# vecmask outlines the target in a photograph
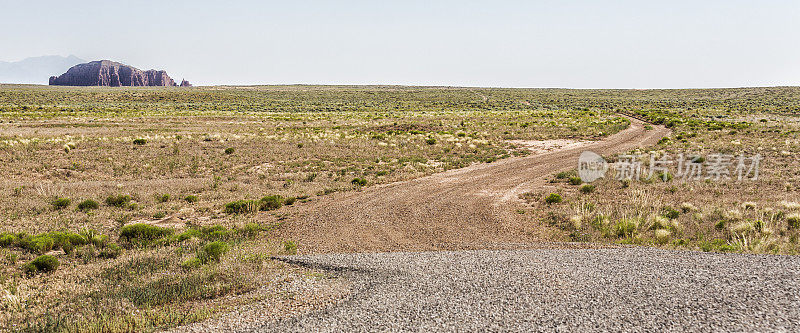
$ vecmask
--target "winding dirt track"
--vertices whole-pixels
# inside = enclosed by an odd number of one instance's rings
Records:
[[[488,164],[481,164],[407,181],[366,188],[362,191],[337,193],[297,207],[293,215],[277,232],[278,238],[297,241],[300,253],[370,252],[542,247],[548,242],[531,233],[514,211],[520,194],[545,184],[545,177],[555,172],[574,168],[581,152],[588,150],[604,155],[628,151],[637,147],[651,146],[670,131],[660,125],[645,131],[643,121],[631,118],[631,127],[597,142],[583,146],[531,156],[511,158]]]

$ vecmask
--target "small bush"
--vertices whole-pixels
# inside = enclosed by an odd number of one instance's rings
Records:
[[[595,186],[594,185],[586,184],[581,187],[580,190],[582,193],[587,194],[594,192],[595,188]]]
[[[219,225],[215,225],[210,227],[202,227],[200,233],[200,237],[206,240],[212,240],[212,241],[228,239],[231,233],[228,229],[223,226]]]
[[[574,174],[571,172],[560,172],[556,174],[555,178],[558,179],[565,179],[569,178]]]
[[[203,247],[198,255],[198,259],[203,263],[208,263],[212,261],[219,262],[224,254],[229,251],[229,246],[227,243],[220,241],[216,241],[207,244]]]
[[[188,203],[195,203],[199,201],[199,199],[197,195],[188,195],[183,199]]]
[[[113,243],[109,243],[103,248],[101,250],[98,255],[99,257],[104,258],[111,259],[116,258],[121,254],[123,250],[122,249],[119,245]]]
[[[297,252],[297,244],[293,241],[285,241],[283,242],[284,248],[284,252],[288,254],[296,254]]]
[[[81,201],[78,205],[77,207],[79,211],[83,211],[85,212],[99,208],[99,204],[95,201],[90,199],[86,199],[88,200]]]
[[[24,267],[25,272],[31,275],[35,274],[39,272],[51,272],[57,269],[60,263],[56,257],[48,255],[43,255],[36,258]]]
[[[234,153],[235,151],[235,149],[231,147],[227,148],[226,148],[224,152],[225,154],[230,155]]]
[[[147,140],[142,138],[136,138],[138,139],[134,139],[133,142],[134,145],[145,145],[147,142]]]
[[[295,197],[288,197],[290,198],[286,198],[283,203],[288,206],[293,205],[295,203],[296,199]]]
[[[131,198],[129,195],[124,195],[120,194],[118,195],[112,195],[106,198],[105,202],[107,205],[122,208],[126,207],[130,204]]]
[[[164,203],[170,201],[171,197],[171,195],[169,194],[164,194],[160,195],[157,195],[156,197],[156,201],[160,203]]]
[[[545,198],[545,202],[549,204],[558,203],[562,202],[563,201],[562,196],[556,193],[551,193]]]
[[[679,217],[680,213],[680,212],[676,210],[671,207],[668,206],[663,208],[663,216],[664,216],[670,219],[675,219]]]
[[[71,204],[71,200],[67,198],[57,198],[53,200],[51,204],[52,204],[53,208],[58,210],[66,208]]]
[[[800,214],[794,213],[793,214],[789,214],[786,218],[787,223],[789,228],[792,229],[796,229],[800,228]]]
[[[426,141],[426,142],[428,145],[432,145],[436,144],[436,139],[434,138],[428,138]]]
[[[262,198],[259,202],[260,203],[259,210],[265,211],[274,210],[280,208],[283,204],[283,198],[278,195],[269,195],[271,196],[266,196]]]
[[[155,219],[162,219],[166,217],[167,213],[164,211],[159,211],[155,213],[154,212],[153,217]]]
[[[363,178],[355,178],[350,182],[354,185],[359,186],[366,186],[367,184],[367,180]]]
[[[573,177],[569,178],[569,184],[574,185],[581,185],[583,182],[581,178],[579,177]]]
[[[135,244],[144,245],[161,238],[172,235],[174,231],[173,229],[159,227],[142,223],[135,224],[124,226],[120,231],[120,238],[130,243]]]
[[[659,229],[654,232],[656,242],[661,245],[665,244],[669,242],[671,236],[671,232],[667,230],[661,229]]]
[[[225,212],[229,214],[237,214],[252,213],[258,211],[260,207],[260,203],[254,200],[240,200],[232,202],[225,204]]]
[[[20,237],[18,240],[17,245],[22,248],[27,250],[33,253],[43,254],[49,251],[54,247],[56,243],[54,239],[48,235],[44,234],[43,235]]]
[[[241,229],[238,231],[246,237],[255,237],[260,232],[265,229],[259,224],[257,223],[249,223],[246,225]]]
[[[15,243],[17,241],[17,237],[15,235],[11,234],[0,234],[0,247],[8,247]]]
[[[181,263],[181,267],[185,269],[191,269],[200,267],[202,264],[201,260],[196,257],[188,259]]]
[[[636,222],[632,220],[628,219],[624,219],[614,224],[614,231],[617,237],[630,237],[634,235],[638,226]]]

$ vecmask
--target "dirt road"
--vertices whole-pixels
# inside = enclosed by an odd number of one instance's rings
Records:
[[[525,227],[515,214],[512,205],[518,204],[518,195],[544,184],[545,177],[557,171],[575,168],[581,152],[588,150],[604,155],[628,151],[637,147],[653,145],[670,131],[658,125],[647,131],[643,122],[632,118],[629,128],[595,143],[549,153],[507,159],[488,164],[475,165],[413,180],[366,188],[362,191],[338,193],[299,206],[293,215],[278,232],[278,238],[297,241],[301,253],[366,252],[514,248],[542,245],[543,240],[525,231]]]

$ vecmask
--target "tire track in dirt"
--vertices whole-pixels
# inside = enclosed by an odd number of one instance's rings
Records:
[[[547,241],[525,231],[530,229],[514,213],[514,206],[518,204],[518,195],[544,185],[546,177],[555,172],[574,168],[581,152],[589,150],[605,156],[655,144],[661,138],[670,133],[664,126],[654,126],[650,131],[644,128],[646,123],[629,117],[631,124],[629,128],[596,142],[582,146],[531,156],[510,158],[487,164],[480,164],[406,181],[370,187],[361,191],[336,193],[292,209],[292,217],[275,233],[279,239],[297,241],[301,253],[415,251],[537,247],[546,246]],[[558,246],[582,246],[577,244],[564,244]]]

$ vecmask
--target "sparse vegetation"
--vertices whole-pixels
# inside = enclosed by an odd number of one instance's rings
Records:
[[[800,126],[794,121],[800,89],[791,87],[712,90],[632,90],[486,89],[487,101],[476,104],[474,92],[457,88],[382,87],[221,87],[186,90],[36,87],[7,85],[0,88],[0,118],[4,129],[0,149],[8,158],[0,170],[7,177],[0,198],[4,232],[0,233],[0,288],[19,290],[20,308],[0,310],[0,330],[9,330],[11,323],[26,323],[20,331],[46,331],[58,324],[62,331],[156,331],[209,317],[229,295],[241,295],[257,288],[265,275],[289,274],[268,259],[272,254],[296,254],[298,243],[275,239],[266,231],[288,218],[284,211],[323,195],[420,177],[430,174],[530,153],[509,140],[597,140],[626,128],[629,123],[616,112],[625,112],[672,128],[673,135],[637,153],[675,154],[686,151],[696,164],[710,153],[760,152],[765,159],[758,182],[714,181],[684,181],[678,173],[655,173],[651,179],[618,181],[613,176],[583,185],[573,169],[553,175],[547,189],[526,196],[527,206],[512,207],[530,229],[544,228],[555,240],[609,242],[709,251],[796,254],[800,251],[800,179],[796,158]],[[53,275],[31,263],[48,254],[60,264]],[[81,200],[74,209],[55,198]]]

